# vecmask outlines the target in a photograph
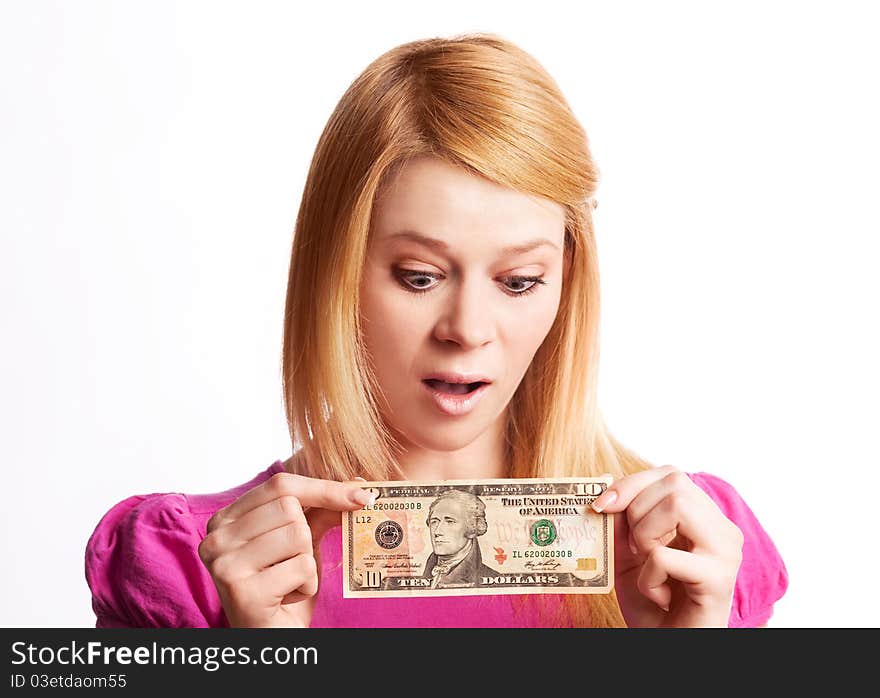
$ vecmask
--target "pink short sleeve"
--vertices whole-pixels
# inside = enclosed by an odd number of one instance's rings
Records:
[[[92,593],[92,606],[97,618],[95,627],[143,627],[166,628],[199,627],[228,627],[213,583],[197,552],[202,536],[182,494],[133,495],[113,506],[102,518],[88,541],[85,558],[85,576]]]
[[[726,516],[741,529],[744,537],[741,565],[736,580],[733,602],[728,627],[755,627],[765,624],[772,615],[774,603],[782,597],[788,587],[788,574],[783,561],[773,542],[752,511],[732,486],[720,478],[702,472],[689,475],[691,479],[712,498]]]

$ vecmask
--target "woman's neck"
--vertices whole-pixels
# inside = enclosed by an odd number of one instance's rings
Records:
[[[470,443],[457,450],[442,450],[420,447],[407,442],[398,435],[398,440],[407,446],[401,455],[397,457],[405,480],[426,482],[456,480],[501,479],[510,477],[510,465],[504,432],[500,426],[504,420],[498,420],[498,427],[487,430]],[[315,473],[313,469],[306,467],[304,450],[300,448],[284,463],[285,471],[293,473]]]
[[[399,456],[398,461],[407,480],[422,481],[496,479],[509,477],[509,467],[503,434],[486,432],[472,442],[457,450],[438,450],[419,447],[409,444],[407,449]]]
[[[457,480],[499,479],[508,477],[507,472],[507,467],[502,464],[487,464],[468,460],[464,462],[453,462],[449,460],[442,460],[438,462],[424,460],[416,463],[401,463],[401,467],[405,475],[405,480],[427,482],[434,481]]]

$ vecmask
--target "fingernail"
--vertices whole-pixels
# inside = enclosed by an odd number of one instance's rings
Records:
[[[629,547],[631,551],[634,555],[638,555],[638,548],[637,548],[633,538],[632,531],[628,531],[628,541]]]
[[[614,503],[618,496],[616,490],[607,490],[595,500],[593,502],[591,506],[595,512],[600,513],[608,506]]]
[[[358,489],[351,492],[351,499],[356,503],[364,506],[368,506],[374,504],[376,499],[375,494],[363,489]]]

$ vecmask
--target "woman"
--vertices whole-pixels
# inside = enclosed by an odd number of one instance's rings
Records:
[[[617,442],[604,425],[597,403],[599,279],[592,219],[598,176],[586,135],[550,75],[526,52],[495,35],[408,42],[379,57],[355,80],[336,107],[317,145],[298,215],[291,259],[283,339],[283,394],[295,454],[237,488],[211,496],[157,495],[130,498],[108,511],[88,543],[87,572],[99,625],[266,626],[369,625],[731,626],[764,624],[788,584],[784,565],[769,537],[730,485],[703,473],[688,475],[668,465],[657,469]],[[606,596],[456,597],[409,599],[343,599],[340,588],[340,512],[359,508],[368,500],[352,480],[427,480],[604,475],[612,474],[616,482],[596,504],[615,517],[615,592]]]

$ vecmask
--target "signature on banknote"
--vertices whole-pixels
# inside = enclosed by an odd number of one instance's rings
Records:
[[[539,561],[527,560],[524,565],[525,569],[541,571],[552,570],[558,569],[561,565],[560,561],[554,560]]]

